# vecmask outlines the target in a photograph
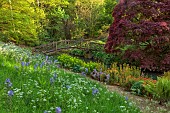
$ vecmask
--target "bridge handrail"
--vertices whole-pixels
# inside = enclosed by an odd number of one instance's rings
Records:
[[[102,45],[102,46],[105,44],[99,44],[101,43],[94,42],[94,38],[92,42],[92,39],[80,39],[78,40],[63,40],[52,42],[48,44],[44,44],[39,46],[34,47],[32,51],[34,52],[47,51],[47,49],[51,49],[56,51],[59,50],[63,49],[76,48],[80,48],[84,49],[87,45],[87,49],[90,49],[90,45],[93,44]],[[65,47],[59,47],[59,45],[63,45]],[[74,46],[71,44],[75,44],[75,46]],[[82,44],[85,44],[83,47]],[[43,50],[38,50],[38,49],[42,49]],[[97,49],[96,47],[95,50]]]

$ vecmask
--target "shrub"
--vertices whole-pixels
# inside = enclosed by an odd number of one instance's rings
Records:
[[[170,71],[166,72],[164,72],[163,76],[170,80]]]
[[[83,50],[77,49],[73,49],[75,50],[71,50],[69,53],[73,55],[80,56],[84,56],[84,54],[85,54]]]
[[[89,70],[89,73],[87,74],[91,73],[95,68],[97,70],[104,69],[104,67],[101,63],[89,62],[87,63],[83,66]]]
[[[102,62],[105,64],[110,64],[114,62],[115,60],[116,62],[115,58],[115,55],[113,54],[108,54],[104,52],[100,51],[96,51],[98,52],[95,51],[91,53],[93,54],[92,55],[94,59]]]
[[[143,84],[144,89],[146,92],[146,94],[148,97],[155,98],[156,93],[155,89],[156,87],[156,83],[150,82],[146,83],[148,84]]]
[[[76,70],[79,69],[77,68],[84,65],[85,63],[81,60],[75,57],[70,56],[66,54],[63,54],[57,57],[57,58],[59,62],[60,62],[62,66],[66,68],[75,70],[79,72],[81,70]]]
[[[114,62],[120,62],[120,58],[114,54],[109,54],[102,51],[90,51],[90,53],[89,54],[85,53],[85,51],[79,49],[76,49],[69,51],[69,54],[82,57],[91,58],[92,57],[97,61],[103,62],[103,63],[108,65],[109,63],[109,65]],[[89,55],[91,56],[88,56]]]
[[[157,99],[161,102],[170,101],[170,86],[169,88],[170,84],[170,79],[169,79],[166,77],[161,77],[163,78],[158,78],[157,83],[155,84],[151,83],[144,85],[145,90],[150,94],[154,96],[153,97]]]
[[[140,81],[142,80],[136,82],[132,85],[131,89],[132,93],[138,95],[143,95],[144,93],[143,94],[144,88],[142,84],[144,83],[144,81]]]
[[[166,101],[170,100],[170,86],[169,88],[170,84],[170,80],[166,79],[168,78],[162,77],[164,78],[159,78],[156,85],[156,91],[157,95],[156,95],[159,100],[162,101]]]
[[[58,59],[58,60],[61,64],[62,66],[66,68],[71,69],[76,72],[81,72],[86,70],[84,69],[86,69],[89,71],[85,73],[88,75],[90,75],[90,74],[94,69],[99,70],[102,68],[104,71],[104,66],[102,64],[93,62],[89,62],[87,63],[75,57],[69,56],[71,55],[63,54],[61,55],[59,55],[57,59]]]
[[[127,64],[119,65],[118,67],[117,63],[113,63],[115,64],[112,64],[111,68],[106,71],[110,74],[110,78],[113,83],[114,85],[114,83],[120,85],[124,86],[126,82],[129,78],[129,76],[138,77],[140,76],[141,72],[142,71],[138,68],[133,66],[134,67],[131,67]]]
[[[145,87],[143,86],[151,83],[155,84],[156,82],[157,81],[150,78],[147,78],[142,76],[136,77],[130,75],[130,77],[129,75],[126,79],[125,85],[124,85],[127,90],[131,90],[131,88],[132,88],[134,84],[136,84],[140,81],[142,81],[142,85],[141,83],[142,87],[141,85],[142,89],[143,90],[140,90],[142,94],[148,95],[144,93],[146,93],[146,91],[143,87]]]
[[[109,36],[107,42],[105,46],[105,50],[108,52],[120,54],[124,53],[121,58],[128,59],[129,63],[135,63],[133,64],[138,65],[142,68],[152,70],[161,71],[165,71],[170,70],[170,15],[170,1],[168,0],[121,0],[121,1],[114,9],[113,13],[114,21],[110,28],[110,31]]]

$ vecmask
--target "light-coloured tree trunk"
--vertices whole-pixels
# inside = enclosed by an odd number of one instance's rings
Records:
[[[14,23],[13,12],[12,4],[11,0],[9,0],[10,9],[11,13],[11,20],[13,21],[11,21],[13,28],[14,32],[15,31],[15,27]]]

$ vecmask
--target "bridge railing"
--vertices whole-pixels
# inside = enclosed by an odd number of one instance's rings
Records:
[[[92,42],[91,43],[91,39],[83,39],[79,40],[63,40],[55,42],[53,42],[51,43],[38,46],[33,49],[33,52],[38,52],[47,53],[52,52],[54,53],[61,50],[76,48],[79,49],[94,50],[102,50],[104,48],[104,44],[95,43],[94,41]]]

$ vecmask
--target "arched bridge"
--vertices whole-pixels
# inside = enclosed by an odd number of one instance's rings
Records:
[[[73,48],[80,49],[87,51],[99,51],[104,50],[104,44],[98,43],[94,40],[88,39],[82,39],[80,40],[64,40],[48,43],[50,44],[46,44],[34,47],[32,51],[34,54],[34,52],[43,53],[49,55],[51,55],[64,50],[75,49]]]

